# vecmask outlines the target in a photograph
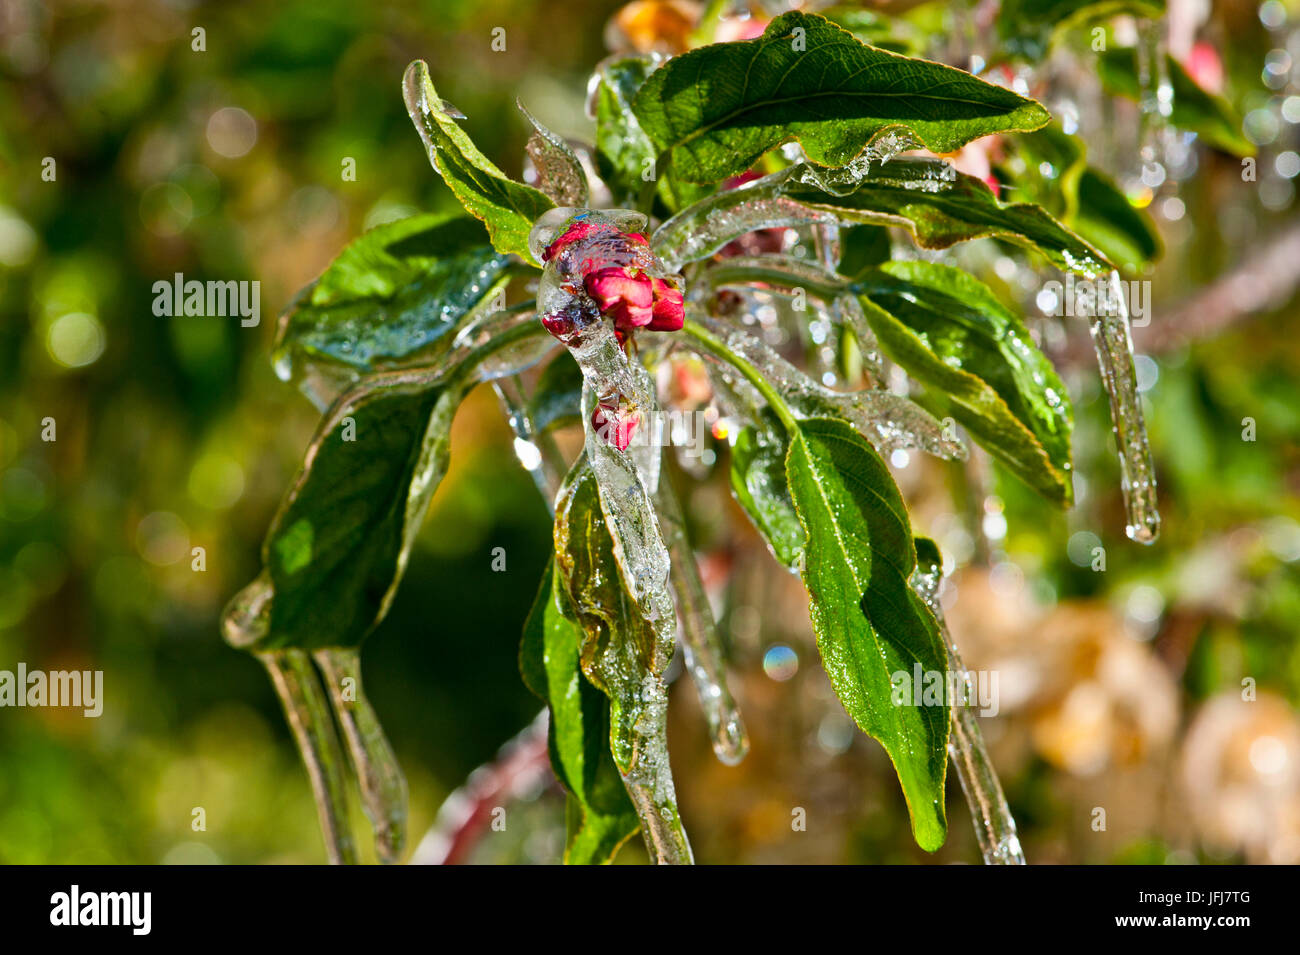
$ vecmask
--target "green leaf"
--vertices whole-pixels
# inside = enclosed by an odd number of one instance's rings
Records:
[[[383,618],[405,567],[407,555],[448,462],[451,422],[468,385],[437,386],[389,385],[375,378],[368,386],[343,395],[325,416],[306,454],[304,466],[286,496],[264,542],[262,556],[273,586],[267,634],[254,649],[356,647]]]
[[[528,236],[536,219],[555,205],[544,193],[509,178],[479,151],[470,138],[448,113],[432,82],[425,62],[417,59],[408,66],[403,82],[404,94],[408,111],[423,141],[432,165],[468,212],[486,224],[493,247],[503,254],[513,253],[536,265],[528,246]]]
[[[672,59],[649,76],[633,102],[634,113],[661,157],[666,153],[675,174],[690,182],[714,182],[745,172],[766,152],[794,139],[801,143],[810,160],[821,165],[842,167],[857,158],[873,140],[885,133],[908,133],[935,152],[951,152],[970,140],[994,133],[1038,128],[1050,118],[1042,105],[950,67],[920,59],[911,59],[864,45],[845,30],[818,15],[794,12],[774,18],[762,37],[748,41],[710,45]]]
[[[791,184],[786,193],[793,199],[818,211],[830,211],[843,221],[908,227],[921,247],[932,249],[946,248],[957,242],[993,236],[1039,251],[1056,267],[1092,275],[1109,271],[1114,267],[1100,252],[1035,205],[1025,203],[1005,204],[999,201],[985,183],[974,177],[958,172],[942,160],[899,157],[882,165],[848,196],[837,196],[807,184]]]
[[[582,371],[567,349],[561,351],[542,371],[529,399],[527,413],[534,430],[540,434],[550,429],[580,422],[583,380]]]
[[[624,585],[614,553],[614,544],[600,505],[597,481],[584,455],[571,472],[557,498],[554,538],[557,573],[572,604],[574,617],[585,635],[581,655],[581,667],[588,680],[609,698],[610,718],[609,747],[620,773],[629,773],[634,762],[635,723],[642,709],[642,680],[646,674],[661,672],[664,654],[657,652],[656,635],[652,626],[643,618]]]
[[[482,224],[468,216],[420,215],[373,228],[349,244],[313,285],[305,291],[280,320],[275,347],[278,361],[337,363],[345,376],[414,365],[431,360],[469,317],[507,285],[509,260],[492,249]]]
[[[1009,56],[1037,63],[1044,59],[1050,49],[1064,34],[1092,23],[1122,14],[1130,14],[1141,17],[1160,17],[1165,11],[1165,0],[1092,0],[1088,3],[1077,0],[1002,0],[997,16],[997,30],[1005,51]]]
[[[1048,360],[1037,349],[1020,319],[996,298],[991,290],[961,270],[937,264],[915,261],[888,263],[862,277],[854,286],[861,298],[866,316],[885,353],[925,387],[933,400],[969,430],[982,447],[1009,467],[1021,480],[1059,506],[1068,506],[1072,501],[1070,437],[1073,425],[1068,393]]]
[[[1166,62],[1173,96],[1169,122],[1178,129],[1195,133],[1212,146],[1238,157],[1254,156],[1256,152],[1255,146],[1243,136],[1241,119],[1229,102],[1202,89],[1175,58],[1167,55]],[[1134,48],[1108,50],[1098,54],[1097,65],[1103,88],[1113,95],[1121,95],[1136,101],[1140,99],[1137,52]]]
[[[843,420],[813,418],[800,422],[791,437],[787,468],[790,490],[808,541],[802,577],[810,596],[810,614],[824,666],[842,704],[862,730],[882,743],[893,763],[909,807],[914,837],[922,848],[934,852],[946,838],[944,795],[950,713],[947,700],[916,705],[894,702],[893,687],[900,673],[913,680],[916,665],[926,674],[947,672],[946,655],[936,620],[908,585],[917,561],[903,500],[884,463],[868,442]]]
[[[1163,249],[1155,227],[1148,214],[1133,207],[1112,180],[1087,164],[1083,141],[1053,125],[1031,133],[1018,135],[1012,138],[1013,159],[1007,164],[1013,183],[1013,195],[1039,204],[1123,269],[1136,272],[1158,258]]]
[[[845,6],[836,6],[819,10],[819,14],[846,30],[864,44],[893,52],[910,55],[916,52],[914,43],[893,34],[893,20],[880,14],[859,7]]]
[[[556,775],[577,805],[563,857],[566,864],[603,864],[612,861],[622,844],[638,831],[640,823],[609,750],[609,701],[581,675],[580,656],[585,633],[574,621],[574,613],[551,560],[548,565],[531,612],[525,624],[520,651],[520,669],[526,686],[548,706],[550,715],[548,741],[551,764]]]
[[[596,147],[597,171],[610,189],[617,204],[628,206],[636,204],[647,174],[657,178],[656,194],[670,212],[675,212],[703,198],[712,190],[682,181],[668,171],[655,169],[656,151],[632,112],[632,104],[637,92],[657,65],[652,58],[629,56],[610,60],[598,70],[595,94],[596,112]]]
[[[881,226],[859,224],[843,227],[840,232],[841,257],[838,269],[840,274],[850,278],[855,277],[870,268],[890,260],[892,253],[891,240],[887,229]]]
[[[1069,222],[1074,229],[1121,267],[1129,271],[1137,271],[1160,257],[1164,248],[1154,224],[1147,212],[1135,208],[1111,178],[1089,166],[1080,177],[1078,185],[1079,196],[1076,215]]]
[[[730,475],[733,495],[767,543],[775,558],[787,568],[796,568],[804,549],[804,533],[790,496],[785,469],[785,460],[788,448],[783,429],[769,410],[764,413],[766,428],[748,426],[740,430],[731,451]]]

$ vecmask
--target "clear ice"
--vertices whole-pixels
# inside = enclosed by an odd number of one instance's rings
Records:
[[[589,198],[589,188],[585,171],[573,150],[563,139],[539,122],[518,98],[515,104],[535,130],[526,143],[526,152],[536,174],[538,188],[559,206],[576,207],[586,206]]]
[[[817,417],[831,413],[843,416],[881,453],[902,449],[917,449],[945,459],[965,459],[968,451],[934,417],[910,399],[881,389],[869,389],[852,392],[837,392],[816,382],[753,335],[705,315],[692,307],[691,317],[725,343],[728,348],[751,364],[768,379],[787,402],[795,416],[801,418]],[[723,368],[721,373],[733,389],[744,394],[752,387]],[[712,356],[703,356],[712,363],[718,363]]]
[[[363,809],[372,826],[377,856],[383,863],[394,863],[400,860],[406,837],[408,793],[406,780],[390,744],[362,687],[359,650],[351,648],[318,650],[312,654],[325,683],[336,721],[343,731],[359,786]]]
[[[347,806],[343,755],[327,702],[316,672],[306,651],[290,649],[257,654],[273,683],[310,778],[329,860],[334,864],[356,864],[357,854],[347,822]]]
[[[971,812],[978,843],[985,863],[991,865],[1022,865],[1026,863],[1018,836],[1016,826],[985,745],[975,709],[968,702],[974,698],[969,685],[970,675],[947,628],[939,596],[942,574],[941,566],[918,566],[912,578],[912,587],[935,615],[947,653],[949,670],[961,677],[967,691],[962,700],[954,701],[948,750]]]
[[[529,236],[530,249],[540,262],[546,249],[575,226],[596,226],[584,237],[568,243],[545,263],[537,298],[537,313],[548,318],[552,332],[570,351],[584,376],[582,404],[586,456],[597,481],[600,503],[623,579],[640,615],[654,631],[655,653],[664,665],[634,673],[621,672],[630,663],[617,664],[619,681],[640,680],[632,762],[624,774],[624,784],[640,816],[645,842],[654,862],[691,863],[691,850],[678,813],[667,748],[667,690],[662,674],[673,648],[678,623],[669,577],[671,560],[652,501],[659,484],[660,449],[638,442],[624,452],[599,435],[591,420],[598,404],[616,403],[623,414],[640,417],[642,428],[658,419],[658,401],[646,368],[626,353],[611,319],[603,315],[583,287],[582,266],[589,261],[636,270],[656,278],[681,280],[641,242],[628,240],[628,233],[642,233],[646,217],[631,212],[557,208],[540,217]]]
[[[1126,533],[1129,538],[1143,544],[1153,543],[1158,536],[1161,521],[1157,505],[1154,466],[1136,382],[1129,314],[1118,273],[1111,273],[1110,282],[1114,292],[1106,297],[1108,304],[1098,308],[1091,325],[1091,333],[1098,359],[1102,383],[1108,396],[1121,473],[1121,485],[1126,511]]]
[[[749,749],[749,740],[739,709],[727,683],[721,639],[686,532],[680,504],[669,480],[662,480],[656,499],[661,528],[671,556],[671,581],[683,643],[684,662],[695,686],[710,732],[712,747],[718,759],[726,765],[735,765],[742,761]]]

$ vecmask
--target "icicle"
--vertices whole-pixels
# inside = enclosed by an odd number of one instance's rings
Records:
[[[1118,273],[1112,271],[1109,282],[1112,290],[1099,305],[1092,320],[1091,332],[1099,363],[1102,382],[1108,396],[1121,473],[1121,484],[1126,510],[1126,533],[1131,540],[1146,544],[1154,543],[1159,533],[1160,523],[1156,495],[1156,479],[1135,375],[1129,314]]]
[[[912,578],[912,587],[935,615],[947,653],[949,671],[960,676],[965,693],[952,707],[953,716],[948,750],[970,809],[984,862],[990,865],[1024,865],[1025,861],[1015,823],[985,745],[974,708],[968,704],[971,699],[970,676],[961,659],[956,645],[948,631],[938,594],[942,578],[941,566],[918,566]]]
[[[257,654],[269,673],[283,707],[311,781],[329,859],[333,864],[355,864],[358,859],[346,821],[346,797],[342,751],[319,680],[306,651],[292,649]]]
[[[845,417],[882,453],[900,449],[918,449],[942,458],[966,459],[966,448],[948,434],[942,424],[908,398],[877,389],[840,393],[820,385],[778,355],[758,338],[693,310],[692,316],[725,342],[728,348],[752,364],[770,380],[786,400],[797,417],[805,418],[834,413]]]
[[[749,741],[742,718],[727,683],[720,637],[685,529],[680,503],[669,481],[663,480],[656,496],[661,528],[672,560],[671,579],[676,605],[686,667],[692,678],[709,727],[713,749],[718,759],[726,765],[735,765],[742,761],[749,749]]]
[[[1138,23],[1137,58],[1137,76],[1139,91],[1139,156],[1141,164],[1140,180],[1143,185],[1153,190],[1162,185],[1166,176],[1164,145],[1173,103],[1173,93],[1166,56],[1163,20],[1143,20]]]
[[[382,863],[398,862],[405,843],[408,799],[406,780],[376,715],[362,688],[359,650],[350,649],[324,649],[313,652],[313,657],[323,676],[336,721],[343,730],[359,785],[363,807],[374,831],[376,853]]]

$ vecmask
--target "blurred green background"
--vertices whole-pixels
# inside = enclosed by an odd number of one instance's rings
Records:
[[[271,372],[274,315],[363,228],[454,201],[433,173],[403,108],[398,84],[407,61],[422,56],[484,153],[518,177],[527,129],[512,105],[516,94],[556,132],[590,137],[582,106],[589,68],[608,52],[603,29],[618,3],[499,0],[362,3],[6,2],[0,52],[0,668],[103,669],[107,703],[99,720],[61,709],[0,709],[0,862],[313,862],[324,858],[307,780],[261,666],[222,644],[216,623],[224,602],[257,572],[259,542],[318,419],[310,404]],[[977,499],[952,494],[945,469],[914,461],[899,470],[919,531],[934,535],[957,562],[949,614],[970,666],[1000,669],[1004,712],[984,724],[1031,861],[1300,861],[1300,331],[1293,285],[1288,296],[1250,321],[1169,338],[1139,362],[1159,472],[1165,536],[1149,550],[1126,541],[1104,398],[1076,326],[1058,344],[1077,411],[1078,509],[1055,514],[989,466]],[[737,694],[749,720],[754,752],[738,769],[714,764],[689,686],[674,685],[673,757],[688,829],[703,862],[977,861],[978,854],[955,780],[950,791],[951,839],[934,857],[916,850],[884,752],[853,731],[820,674],[798,583],[780,576],[727,497],[723,467],[691,494],[692,518],[732,643]],[[517,640],[550,544],[546,507],[515,459],[494,394],[481,388],[460,412],[453,459],[390,615],[366,645],[365,682],[410,780],[413,847],[445,797],[532,719],[539,707],[516,675]],[[1260,65],[1291,33],[1266,30],[1254,4],[1218,4],[1204,34],[1223,51],[1227,93],[1248,118],[1260,109],[1280,120],[1256,119],[1260,183],[1241,183],[1237,160],[1208,153],[1178,194],[1185,210],[1160,219],[1169,254],[1154,276],[1156,317],[1296,225],[1292,170],[1276,156],[1297,147],[1295,82],[1274,87]],[[157,318],[151,285],[179,271],[188,279],[259,279],[263,316],[255,329],[221,318]],[[553,859],[562,803],[546,789],[478,850],[482,859]],[[790,830],[792,806],[808,809],[808,832]],[[508,551],[507,573],[491,572],[493,547]],[[793,650],[798,672],[780,667],[776,646]],[[191,570],[192,547],[206,549],[206,571]],[[1256,681],[1258,700],[1241,701],[1242,679]],[[56,420],[57,441],[41,441],[43,419]],[[492,28],[505,28],[506,51],[492,51]],[[1106,548],[1106,571],[1091,569],[1095,546]],[[194,808],[206,810],[206,832],[191,829]],[[1096,807],[1108,810],[1105,832],[1092,827]],[[355,159],[356,182],[340,176],[346,158]]]

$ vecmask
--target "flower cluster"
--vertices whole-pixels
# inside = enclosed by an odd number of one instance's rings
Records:
[[[649,242],[641,233],[622,233],[609,224],[578,220],[544,250],[543,260],[549,262],[576,251],[584,253],[574,268],[563,270],[575,273],[587,294],[595,303],[602,315],[613,319],[616,329],[625,333],[641,328],[653,331],[676,331],[682,327],[684,319],[684,303],[682,291],[673,280],[653,277],[635,261],[619,263],[612,257],[600,254],[602,249],[608,249],[610,241],[625,243],[629,251],[638,252],[637,245],[649,253]]]
[[[599,212],[585,210],[562,223],[560,234],[536,249],[547,270],[543,284],[556,290],[541,314],[542,325],[556,338],[572,349],[581,349],[593,322],[611,321],[619,344],[626,346],[629,336],[637,330],[678,331],[684,324],[684,299],[679,277],[669,274],[654,254],[645,235]],[[623,451],[627,449],[641,420],[640,410],[619,394],[602,395],[590,422],[600,438]]]

